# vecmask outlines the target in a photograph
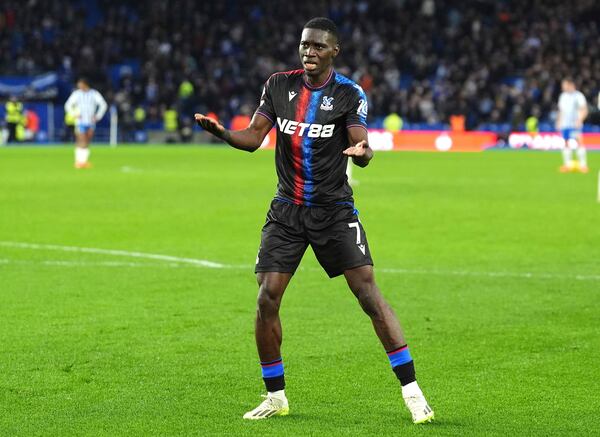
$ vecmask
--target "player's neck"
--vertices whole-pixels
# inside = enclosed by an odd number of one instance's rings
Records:
[[[305,72],[304,79],[307,84],[314,88],[317,88],[325,84],[325,82],[329,79],[332,74],[333,66],[330,66],[329,68],[317,76],[308,76]]]

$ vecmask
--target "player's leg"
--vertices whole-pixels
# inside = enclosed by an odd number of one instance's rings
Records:
[[[261,242],[255,268],[259,289],[255,327],[255,336],[261,367],[262,375],[267,391],[266,399],[256,408],[244,414],[243,419],[265,419],[270,417],[289,414],[289,405],[284,391],[285,385],[283,359],[281,355],[282,331],[279,310],[284,292],[304,253],[308,244],[303,233],[299,218],[300,207],[282,202],[273,201],[262,231]]]
[[[344,275],[349,287],[359,302],[364,312],[370,317],[376,333],[386,351],[391,351],[399,349],[406,345],[405,338],[395,313],[383,297],[374,279],[373,268],[371,265],[365,265],[344,271]],[[408,378],[407,383],[414,381],[414,371]]]
[[[588,173],[589,171],[587,164],[587,155],[585,146],[582,140],[582,132],[577,132],[574,136],[574,141],[576,141],[577,147],[576,151],[577,155],[578,163],[578,170],[583,173]]]
[[[273,416],[289,414],[289,404],[284,391],[285,387],[284,370],[281,352],[282,336],[282,329],[279,314],[279,310],[284,292],[292,276],[292,273],[271,272],[258,272],[257,277],[259,288],[255,325],[255,338],[261,366],[261,370],[267,393],[264,401],[254,409],[244,414],[243,418],[254,420],[266,419]]]
[[[420,423],[431,421],[434,415],[416,381],[414,364],[398,320],[394,312],[382,295],[374,279],[373,268],[371,264],[344,271],[344,275],[349,286],[365,313],[370,317],[376,333],[386,352],[393,370],[402,387],[402,394],[405,402],[413,417],[413,422]]]
[[[279,314],[279,310],[284,292],[292,276],[292,273],[270,272],[261,272],[257,274],[257,280],[259,288],[255,326],[255,335],[258,353],[262,364],[267,363],[272,363],[281,360],[282,329]],[[281,373],[281,378],[277,381],[272,380],[267,377],[265,383],[267,390],[271,392],[283,389],[284,385],[283,380],[283,373]],[[265,377],[264,371],[262,376]],[[266,372],[271,374],[274,372]]]
[[[93,135],[93,128],[86,126],[78,129],[77,137],[76,156],[76,168],[90,168],[91,166],[89,159],[90,153],[89,144]]]
[[[311,216],[315,229],[310,231],[309,240],[317,258],[330,277],[344,274],[348,285],[371,320],[377,335],[387,353],[394,372],[400,381],[404,400],[412,414],[414,423],[421,423],[433,419],[433,414],[416,382],[413,362],[397,318],[381,294],[374,280],[373,263],[365,231],[357,216],[358,212],[350,205],[331,208],[313,209]],[[326,227],[318,223],[330,223]]]
[[[92,124],[92,126],[88,128],[85,134],[85,140],[84,144],[85,154],[85,159],[86,165],[87,167],[91,167],[91,165],[89,161],[90,153],[91,155],[90,144],[95,132],[94,126]]]
[[[87,137],[88,139],[87,131],[88,127],[86,125],[82,125],[78,124],[75,129],[75,168],[81,169],[83,168],[87,168],[88,166],[89,151],[87,147]]]
[[[571,136],[571,129],[564,129],[561,131],[564,141],[561,151],[562,152],[563,164],[560,168],[560,172],[564,173],[572,171],[575,167],[575,164],[573,160],[573,152]]]
[[[75,168],[83,168],[83,164],[87,161],[87,158],[84,147],[85,141],[85,134],[82,129],[78,126],[75,130]]]

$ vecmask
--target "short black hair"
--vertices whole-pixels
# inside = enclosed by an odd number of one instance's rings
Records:
[[[315,17],[310,20],[304,25],[303,29],[317,29],[329,32],[331,34],[335,37],[336,41],[339,39],[338,30],[336,25],[333,21],[328,18],[324,17]]]
[[[80,76],[77,81],[78,82],[82,82],[86,84],[88,86],[90,86],[90,82],[88,78],[85,76]]]

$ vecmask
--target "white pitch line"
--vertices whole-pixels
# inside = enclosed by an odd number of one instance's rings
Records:
[[[526,279],[567,279],[596,281],[600,280],[600,275],[565,274],[559,274],[539,272],[538,273],[528,272],[485,272],[452,270],[448,271],[440,270],[418,270],[414,269],[376,268],[376,272],[403,274],[435,275],[438,276],[465,276],[488,277],[492,278],[499,277]]]
[[[168,262],[165,266],[176,268],[183,264],[221,269],[252,269],[251,265],[233,265],[218,263],[206,260],[140,252],[94,248],[17,242],[0,241],[0,246],[39,250],[48,250],[69,252],[92,253],[137,258],[150,259]],[[408,269],[390,268],[376,268],[375,271],[379,273],[445,276],[463,276],[497,278],[538,279],[565,279],[585,281],[600,281],[600,275],[566,274],[560,274],[540,272],[509,272],[449,270]],[[158,266],[158,264],[140,263],[95,262],[81,261],[48,260],[38,262],[39,264],[63,266],[79,265],[83,266],[136,267]],[[300,270],[320,271],[321,268],[301,267]],[[8,259],[0,259],[0,264],[9,264],[15,261]]]
[[[49,260],[34,260],[10,259],[4,258],[0,260],[0,265],[5,264],[32,265],[54,266],[75,267],[138,267],[179,268],[183,267],[183,264],[173,263],[154,263],[134,262],[112,261],[84,261],[62,260],[55,259]]]
[[[149,259],[172,262],[188,264],[211,268],[231,268],[232,266],[227,265],[206,260],[172,256],[168,255],[147,253],[131,251],[82,247],[45,244],[28,243],[4,241],[0,241],[0,246],[39,250],[48,250],[68,252],[89,253],[138,258]]]
[[[141,169],[133,167],[127,166],[122,166],[119,170],[123,173],[141,173],[142,171]]]

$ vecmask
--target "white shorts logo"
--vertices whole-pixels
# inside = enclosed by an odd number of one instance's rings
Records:
[[[348,223],[348,227],[351,228],[355,228],[356,230],[356,243],[359,249],[362,253],[362,254],[366,256],[366,245],[361,242],[360,227],[358,222],[354,222],[356,223]]]

